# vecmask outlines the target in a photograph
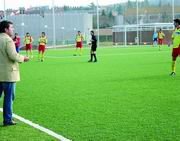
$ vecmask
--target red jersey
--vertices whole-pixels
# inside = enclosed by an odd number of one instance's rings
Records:
[[[17,36],[16,37],[15,36],[13,40],[14,42],[16,47],[19,47],[20,45],[20,38],[21,37]]]

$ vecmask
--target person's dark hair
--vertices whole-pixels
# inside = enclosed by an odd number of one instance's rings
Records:
[[[8,29],[11,24],[14,24],[10,21],[4,20],[5,21],[1,21],[0,24],[0,33],[5,33],[5,29],[7,28]]]
[[[174,22],[179,24],[180,26],[180,19],[174,19]]]
[[[94,34],[94,31],[93,30],[90,32]]]
[[[42,32],[42,34],[46,35],[45,32]]]

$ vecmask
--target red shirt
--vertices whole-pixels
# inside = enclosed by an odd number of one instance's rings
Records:
[[[15,46],[18,47],[20,46],[20,38],[21,37],[17,36],[12,40],[15,42]]]

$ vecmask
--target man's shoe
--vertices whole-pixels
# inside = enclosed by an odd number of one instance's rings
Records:
[[[12,122],[4,123],[3,122],[3,126],[10,126],[18,124],[14,121],[10,121]]]
[[[94,60],[94,62],[97,62],[97,60]]]
[[[175,72],[171,72],[170,75],[171,76],[175,76],[177,74]]]
[[[92,62],[92,60],[87,61],[90,62]]]

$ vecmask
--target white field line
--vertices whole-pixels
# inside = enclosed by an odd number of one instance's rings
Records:
[[[137,52],[138,53],[119,53],[107,54],[97,55],[100,56],[122,56],[131,55],[135,55],[138,54],[136,55],[141,54],[154,54],[158,52]],[[49,58],[62,58],[60,59],[66,58],[70,58],[85,57],[89,57],[89,55],[86,55],[78,56],[79,55],[75,56],[71,55],[73,56],[50,56],[48,55],[44,57]],[[160,53],[159,51],[158,54],[161,53],[166,53],[170,51],[161,51]]]
[[[76,49],[75,45],[76,47],[76,44],[70,44],[68,45],[61,45],[51,46],[47,46],[47,49],[57,49],[58,50],[59,49],[64,50],[73,49],[73,48],[65,48],[63,47],[67,47],[70,46],[75,48],[74,49]],[[112,45],[107,45],[109,46],[102,46],[98,47],[101,49],[102,48],[142,48],[142,47],[134,45],[135,46],[131,45],[130,46],[118,45],[116,47],[116,45],[112,47]],[[88,46],[86,46],[84,47],[83,45],[83,49],[90,49],[90,46],[89,45],[85,44],[86,45]],[[147,45],[146,47],[143,48],[150,47],[151,47],[151,45]]]
[[[76,47],[75,46],[75,44],[69,44],[67,45],[61,45],[51,46],[47,46],[47,49],[61,49],[65,47],[72,46]]]
[[[19,116],[15,114],[13,114],[13,117],[26,124],[33,127],[34,128],[35,128],[43,132],[44,132],[49,135],[61,141],[72,141],[64,137],[63,136],[56,133],[46,128],[41,126],[38,124],[36,124],[31,121]],[[3,112],[3,110],[4,109],[0,108],[0,112]]]

